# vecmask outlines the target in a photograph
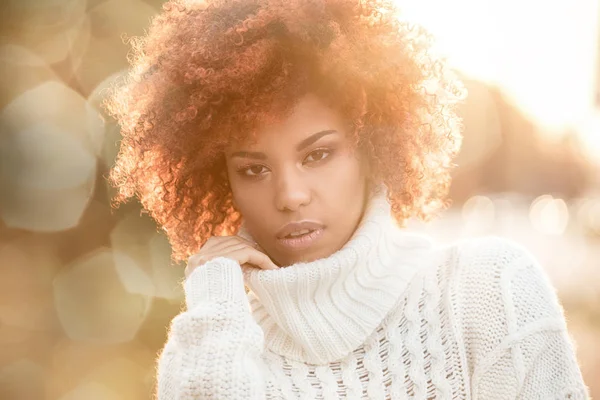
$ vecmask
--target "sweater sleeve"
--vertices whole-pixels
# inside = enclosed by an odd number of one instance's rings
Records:
[[[213,399],[265,399],[265,386],[262,359],[264,336],[261,328],[252,318],[244,287],[242,270],[236,261],[223,257],[218,257],[195,269],[184,283],[184,287],[187,310],[176,316],[171,323],[166,344],[158,358],[157,373],[157,396],[158,400]]]
[[[481,326],[472,333],[470,346],[474,364],[471,383],[473,399],[568,399],[581,400],[588,399],[588,393],[577,361],[573,344],[569,336],[563,310],[553,286],[534,256],[519,244],[497,238],[496,246],[492,246],[488,255],[494,262],[482,263],[488,271],[480,272],[481,284],[487,286],[487,293],[480,302],[480,317],[488,320],[488,324],[477,321]]]

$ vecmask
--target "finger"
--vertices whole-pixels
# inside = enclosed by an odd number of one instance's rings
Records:
[[[224,256],[230,252],[236,251],[240,249],[246,248],[250,247],[245,243],[237,242],[233,242],[235,243],[231,243],[227,246],[219,249],[218,252],[219,254],[223,254]]]
[[[217,249],[212,249],[207,252],[203,252],[200,261],[204,263],[218,257],[229,257],[229,254],[249,247],[246,243],[233,242],[226,246],[221,246]]]
[[[201,264],[205,262],[210,259],[206,255],[211,254],[220,253],[229,248],[240,244],[240,242],[233,237],[212,237],[202,246],[201,250],[194,254],[188,258],[188,265],[196,265]]]
[[[262,257],[264,260],[262,264],[263,265],[267,267],[267,269],[279,269],[279,266],[277,266],[266,253],[261,252],[257,250],[256,253],[258,257]]]
[[[236,255],[241,265],[248,263],[265,270],[270,269],[280,269],[266,254],[259,251],[253,248],[247,247],[247,248],[236,251]]]
[[[211,241],[210,245],[207,241],[207,245],[202,250],[212,252],[217,252],[222,250],[232,245],[240,243],[240,239],[235,236],[223,236],[219,237],[211,237]]]
[[[238,256],[235,254],[246,249],[251,251],[255,249],[251,247],[245,242],[232,240],[234,241],[227,241],[225,247],[219,246],[219,249],[213,249],[209,252],[203,252],[190,257],[187,265],[185,271],[187,277],[194,269],[199,267],[211,260],[218,257],[224,257],[231,258],[237,261]]]
[[[261,247],[255,242],[242,237],[238,237],[239,241],[245,243],[249,246],[256,249],[258,249]]]

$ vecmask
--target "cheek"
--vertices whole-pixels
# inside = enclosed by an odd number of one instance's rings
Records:
[[[338,191],[340,189],[344,189],[351,192],[354,190],[359,191],[364,181],[366,174],[365,169],[356,154],[348,152],[341,154],[338,158],[332,165],[328,175],[328,187],[332,188],[336,187]]]
[[[261,205],[263,202],[256,197],[258,193],[254,193],[254,192],[241,187],[232,188],[233,194],[233,198],[235,205],[239,212],[243,215],[245,219],[253,219],[253,216],[261,209]],[[232,184],[235,186],[235,183]]]
[[[344,158],[337,163],[335,174],[328,176],[328,180],[327,184],[323,186],[323,191],[327,192],[331,202],[338,205],[336,208],[340,215],[344,216],[348,219],[351,219],[361,211],[365,200],[365,191],[367,183],[366,175],[367,171],[354,154],[346,154]],[[334,208],[333,212],[337,212]]]
[[[272,201],[269,191],[262,188],[262,191],[259,185],[250,185],[246,186],[242,184],[232,189],[233,193],[233,198],[236,209],[240,212],[248,227],[252,230],[261,230],[268,218],[269,212],[268,208]],[[235,187],[235,182],[231,184]]]

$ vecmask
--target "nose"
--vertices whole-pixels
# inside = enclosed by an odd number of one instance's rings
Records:
[[[297,211],[300,207],[308,205],[311,200],[311,194],[309,186],[298,171],[290,171],[281,174],[276,181],[276,187],[275,202],[276,206],[279,211]]]

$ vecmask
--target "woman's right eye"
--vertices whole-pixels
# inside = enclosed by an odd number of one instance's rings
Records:
[[[238,171],[244,176],[249,177],[256,177],[260,175],[262,171],[265,167],[261,165],[252,165],[252,166],[240,168]]]

